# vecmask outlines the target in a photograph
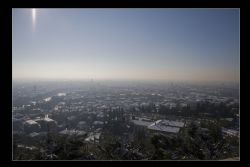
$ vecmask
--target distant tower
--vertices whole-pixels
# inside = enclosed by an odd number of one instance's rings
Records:
[[[33,88],[34,94],[36,94],[36,84]]]
[[[34,95],[36,95],[37,91],[37,88],[35,84],[33,88]]]

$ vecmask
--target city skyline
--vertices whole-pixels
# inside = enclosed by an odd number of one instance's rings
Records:
[[[203,81],[228,81],[239,82],[239,61],[240,57],[239,30],[239,9],[12,9],[12,51],[13,79],[23,79],[27,78],[48,79],[86,79],[90,78],[97,79],[112,79],[119,80],[123,79],[150,80],[180,80]]]

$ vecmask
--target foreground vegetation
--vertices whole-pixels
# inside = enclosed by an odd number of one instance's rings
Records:
[[[37,136],[32,138],[24,135],[14,135],[13,152],[13,159],[16,160],[217,160],[235,157],[239,157],[239,138],[231,136],[223,136],[219,123],[213,123],[208,121],[198,125],[193,122],[189,123],[177,136],[172,135],[160,134],[155,133],[147,134],[143,131],[134,135],[133,141],[125,142],[118,136],[113,134],[112,131],[104,129],[100,143],[96,144],[88,143],[84,142],[84,136],[68,136],[56,134],[48,134],[44,136]]]

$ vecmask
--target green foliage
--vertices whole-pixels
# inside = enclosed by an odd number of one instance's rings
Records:
[[[231,137],[223,138],[219,124],[213,123],[212,122],[207,124],[206,128],[209,128],[209,134],[201,129],[194,123],[189,124],[186,128],[182,130],[178,136],[172,137],[168,135],[156,135],[151,138],[151,142],[154,147],[154,153],[151,159],[171,159],[196,160],[194,159],[201,160],[223,159],[225,158],[238,156],[239,141],[237,137]]]
[[[70,137],[65,135],[51,134],[44,136],[31,137],[22,135],[13,135],[13,158],[20,160],[31,160],[35,159],[44,160],[52,159],[65,160],[92,160],[96,159],[109,160],[139,160],[143,159],[160,160],[164,159],[167,160],[197,160],[195,159],[204,160],[213,160],[224,159],[230,157],[235,157],[239,156],[239,137],[223,137],[221,130],[219,121],[201,121],[201,128],[196,123],[192,122],[182,129],[178,135],[158,134],[137,138],[133,141],[123,143],[123,139],[108,131],[104,131],[102,134],[102,141],[98,144],[85,143],[83,138],[75,136]],[[29,149],[25,146],[32,147],[35,149]]]

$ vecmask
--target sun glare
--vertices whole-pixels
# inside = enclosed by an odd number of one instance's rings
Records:
[[[36,9],[32,9],[32,20],[33,26],[35,26],[36,16]]]

